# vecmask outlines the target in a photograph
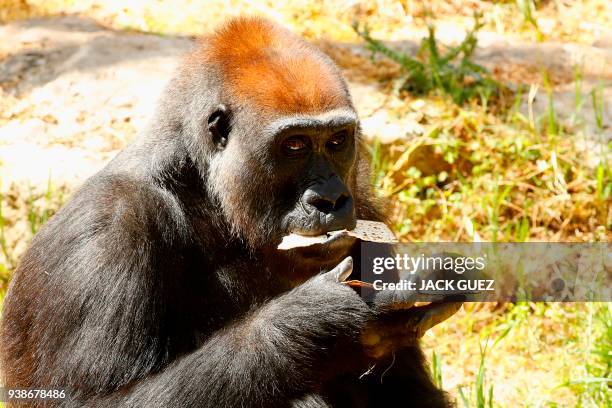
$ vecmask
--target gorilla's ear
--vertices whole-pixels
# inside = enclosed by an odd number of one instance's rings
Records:
[[[217,148],[221,150],[225,148],[228,140],[230,129],[230,114],[228,108],[223,104],[217,105],[217,107],[208,118],[208,130],[209,134]]]

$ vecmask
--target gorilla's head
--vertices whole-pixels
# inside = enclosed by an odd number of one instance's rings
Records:
[[[284,29],[265,20],[249,18],[235,20],[202,40],[198,48],[188,60],[187,67],[174,81],[186,91],[183,110],[189,122],[181,124],[194,160],[199,166],[206,185],[234,234],[248,242],[251,247],[275,246],[285,234],[319,235],[328,231],[355,227],[354,171],[359,137],[359,123],[345,83],[338,69],[330,59],[313,46]]]

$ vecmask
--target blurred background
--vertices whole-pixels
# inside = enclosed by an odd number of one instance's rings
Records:
[[[234,14],[259,14],[281,23],[320,46],[343,69],[362,122],[374,170],[373,181],[379,194],[391,200],[393,227],[403,241],[543,241],[610,242],[612,234],[610,159],[612,136],[612,3],[608,0],[521,0],[375,1],[159,0],[155,1],[85,0],[0,0],[0,299],[4,296],[11,274],[33,235],[47,221],[83,180],[98,170],[138,133],[155,107],[155,100],[183,54],[193,47],[195,36],[205,33]],[[435,381],[456,398],[458,407],[611,407],[612,311],[611,303],[540,303],[468,304],[458,315],[426,334],[425,347]]]

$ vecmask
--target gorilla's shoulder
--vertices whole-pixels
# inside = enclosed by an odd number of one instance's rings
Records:
[[[177,240],[184,232],[186,228],[185,214],[179,200],[169,191],[145,179],[135,178],[127,174],[116,174],[100,173],[88,180],[74,195],[64,207],[55,215],[44,229],[56,237],[76,237],[82,238],[104,235],[116,238],[118,242],[126,239],[131,242],[146,240]]]

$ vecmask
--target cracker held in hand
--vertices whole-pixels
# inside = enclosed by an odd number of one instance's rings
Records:
[[[305,236],[297,234],[290,234],[284,237],[277,249],[285,250],[325,243],[331,239],[341,235],[351,236],[366,241],[385,243],[394,243],[398,242],[393,233],[385,223],[365,220],[357,220],[355,229],[349,231],[345,229],[335,231],[331,231],[319,236]]]

